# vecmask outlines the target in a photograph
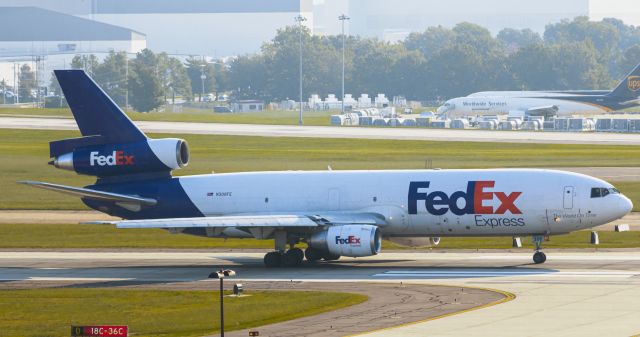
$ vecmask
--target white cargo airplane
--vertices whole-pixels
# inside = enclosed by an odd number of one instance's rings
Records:
[[[275,239],[275,251],[265,254],[264,261],[267,267],[300,265],[305,257],[308,261],[335,260],[341,256],[360,257],[378,254],[381,248],[381,238],[404,239],[466,236],[532,236],[536,247],[534,263],[542,263],[547,259],[540,246],[545,237],[598,226],[620,218],[632,209],[632,202],[605,181],[584,175],[560,171],[533,169],[441,170],[267,172],[235,173],[172,177],[170,172],[187,164],[189,159],[187,143],[179,139],[151,139],[144,135],[90,78],[81,70],[62,70],[55,73],[68,101],[83,137],[50,142],[50,156],[55,167],[98,177],[95,184],[82,188],[32,181],[24,183],[37,187],[79,196],[88,207],[128,220],[112,222],[119,228],[161,228],[173,232],[209,237],[225,237]],[[300,241],[309,244],[305,252],[295,247]]]
[[[467,96],[450,99],[437,109],[438,113],[447,115],[448,117],[486,115],[504,115],[514,111],[523,112],[528,115],[549,115],[567,116],[575,114],[591,115],[600,114],[632,107],[640,105],[639,95],[640,85],[640,64],[626,77],[621,81],[613,91],[591,90],[565,91],[488,91],[473,93]]]

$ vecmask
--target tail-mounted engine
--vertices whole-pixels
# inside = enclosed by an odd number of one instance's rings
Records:
[[[57,168],[74,171],[79,174],[103,177],[126,174],[160,172],[167,172],[187,166],[189,160],[189,149],[186,141],[174,138],[158,139],[147,139],[142,141],[116,144],[103,142],[100,137],[85,137],[76,139],[69,139],[51,143],[50,146],[53,159],[50,163]]]

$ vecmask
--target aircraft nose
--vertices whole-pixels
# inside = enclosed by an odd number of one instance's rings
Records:
[[[631,200],[627,197],[623,195],[620,195],[620,199],[619,205],[620,213],[623,215],[630,213],[633,208],[633,204]]]

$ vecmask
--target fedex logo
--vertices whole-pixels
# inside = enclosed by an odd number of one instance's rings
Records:
[[[336,236],[335,239],[335,243],[338,244],[342,244],[355,245],[359,246],[360,244],[360,238],[359,238],[352,235],[345,238],[343,238],[340,236]]]
[[[504,214],[509,211],[512,214],[523,214],[514,203],[523,192],[513,192],[509,193],[494,191],[490,190],[495,186],[495,181],[470,181],[468,182],[466,191],[456,191],[450,195],[441,191],[434,191],[429,193],[420,191],[429,188],[431,182],[426,181],[422,182],[411,182],[409,186],[408,199],[408,214],[417,214],[418,204],[418,200],[424,200],[427,212],[434,215],[443,215],[450,211],[455,215],[476,214]],[[494,207],[485,203],[496,199],[499,201],[499,206],[494,209]],[[459,206],[458,200],[464,200],[463,206]]]
[[[130,165],[134,165],[134,155],[125,155],[123,151],[113,151],[111,155],[103,156],[105,155],[100,155],[98,151],[92,151],[90,154],[90,165],[93,166],[97,165],[100,166],[109,166]]]

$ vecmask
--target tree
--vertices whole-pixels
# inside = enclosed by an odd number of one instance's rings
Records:
[[[583,16],[581,17],[576,17],[573,21],[565,20],[555,24],[550,24],[546,26],[544,36],[545,42],[552,44],[570,43],[591,41],[600,54],[607,56],[612,52],[613,48],[618,46],[620,39],[620,34],[616,27],[610,23],[606,22],[597,22],[589,21],[588,17]]]
[[[274,97],[274,93],[268,93],[267,74],[267,66],[265,62],[265,58],[261,56],[245,56],[238,57],[231,62],[229,73],[229,85],[233,91],[233,98],[238,99],[260,98],[270,100]]]
[[[422,53],[423,57],[429,57],[446,46],[454,43],[456,33],[450,29],[440,26],[435,27],[430,27],[422,33],[412,33],[405,39],[404,44],[408,50],[416,50]]]
[[[216,91],[216,87],[214,67],[203,59],[198,58],[191,56],[186,61],[186,73],[190,80],[191,87],[191,91],[194,96],[198,95],[200,102],[203,98],[201,93],[211,93]],[[205,77],[204,84],[201,77],[203,74]],[[205,88],[203,90],[203,83]]]
[[[165,96],[171,95],[173,99],[177,95],[182,96],[184,100],[190,101],[193,99],[191,81],[188,75],[187,70],[182,62],[176,58],[170,57],[167,61],[166,69],[164,74]]]
[[[479,70],[483,69],[482,59],[479,53],[473,47],[466,45],[454,44],[439,51],[428,61],[427,68],[428,76],[430,84],[428,89],[433,97],[448,97],[463,96],[480,89],[478,83],[481,76]]]
[[[118,52],[118,53],[111,51],[105,58],[103,62],[93,66],[94,68],[93,78],[114,101],[118,105],[123,106],[125,105],[127,90],[127,56],[125,52]]]
[[[555,73],[553,51],[548,47],[540,43],[527,46],[510,55],[508,59],[508,64],[509,70],[513,75],[517,89],[528,90],[541,90],[558,89],[558,74]]]
[[[514,52],[521,48],[529,46],[535,44],[542,44],[542,39],[539,34],[535,32],[530,29],[523,29],[519,30],[517,29],[505,28],[498,33],[497,38],[505,46],[508,53]]]
[[[99,62],[96,56],[92,54],[88,55],[75,55],[71,63],[71,69],[84,69],[91,77],[94,73],[94,70],[99,66]]]
[[[163,104],[163,94],[164,96],[162,81],[156,69],[157,61],[155,54],[149,50],[145,49],[137,54],[135,59],[130,64],[130,73],[131,77],[129,82],[130,96],[130,103],[135,110],[141,112],[148,112],[157,108]]]
[[[35,98],[31,91],[37,89],[37,85],[35,75],[31,68],[28,64],[23,64],[20,68],[19,76],[18,89],[19,96],[21,102],[33,101]]]

